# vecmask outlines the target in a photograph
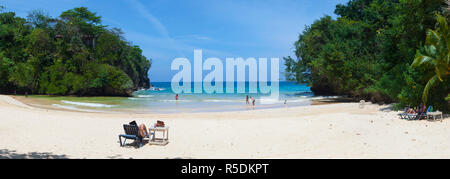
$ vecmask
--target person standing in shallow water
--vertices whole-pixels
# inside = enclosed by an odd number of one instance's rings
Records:
[[[249,102],[249,97],[250,96],[246,95],[246,103],[248,106]]]
[[[178,99],[179,95],[177,93],[175,96],[175,101],[176,99],[175,103],[176,101],[176,106],[178,106]]]
[[[256,98],[252,97],[251,96],[253,109],[255,108],[255,99]]]

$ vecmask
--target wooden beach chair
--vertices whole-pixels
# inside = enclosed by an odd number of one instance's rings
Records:
[[[125,133],[126,134],[120,134],[119,137],[120,146],[122,147],[123,146],[126,144],[126,140],[129,139],[133,140],[138,143],[138,147],[139,149],[142,145],[143,138],[139,135],[139,129],[137,125],[129,125],[125,124],[123,125]],[[124,138],[125,139],[123,143],[122,142],[121,138]]]

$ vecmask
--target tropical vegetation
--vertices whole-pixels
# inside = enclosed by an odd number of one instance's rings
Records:
[[[444,111],[449,111],[449,99],[450,85],[448,77],[449,71],[449,33],[448,28],[449,12],[448,1],[444,0],[351,0],[347,3],[337,5],[335,10],[336,18],[326,15],[305,28],[294,45],[296,58],[285,57],[286,73],[287,79],[310,85],[313,92],[318,95],[344,95],[357,100],[364,99],[379,103],[396,103],[395,107],[412,106],[418,106],[421,102]]]
[[[437,85],[437,83],[444,82],[450,73],[450,69],[449,64],[450,58],[449,54],[450,38],[449,28],[447,20],[438,13],[437,18],[438,21],[436,30],[428,29],[425,44],[421,51],[417,52],[416,56],[411,66],[425,66],[426,69],[429,66],[433,68],[434,72],[430,70],[427,72],[433,75],[428,81],[423,91],[422,98],[423,102],[426,103],[430,92],[431,88]],[[430,74],[426,76],[431,76]]]
[[[6,12],[4,7],[0,7],[0,93],[18,93],[60,95],[73,95],[84,96],[93,95],[116,96],[129,96],[136,89],[149,87],[148,71],[151,65],[151,61],[142,55],[142,49],[126,41],[121,30],[117,28],[109,28],[101,23],[101,17],[90,11],[85,7],[74,8],[61,13],[60,17],[54,18],[40,10],[31,11],[26,18],[16,16],[14,12]]]

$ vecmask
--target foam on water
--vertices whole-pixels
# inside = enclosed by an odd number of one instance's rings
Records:
[[[206,102],[242,102],[243,100],[242,99],[238,100],[233,100],[229,99],[231,100],[226,100],[212,99],[206,99],[201,101]]]
[[[338,96],[317,96],[313,97],[309,97],[308,99],[314,100],[323,99],[334,99],[340,97]]]
[[[74,111],[89,112],[103,112],[105,111],[94,110],[84,109],[80,109],[73,106],[69,106],[56,104],[51,104],[54,106],[60,108]]]
[[[196,102],[193,100],[157,100],[160,102]]]
[[[137,95],[137,97],[142,98],[150,98],[155,96],[153,95]]]
[[[259,100],[261,105],[262,104],[274,104],[281,103],[281,100],[280,100],[276,98],[260,98]]]
[[[160,88],[152,87],[147,90],[154,91],[163,91],[166,89],[164,88]]]
[[[94,107],[102,107],[107,108],[114,107],[114,105],[109,105],[97,103],[91,103],[77,102],[62,100],[61,102],[63,103],[75,105],[81,106]]]

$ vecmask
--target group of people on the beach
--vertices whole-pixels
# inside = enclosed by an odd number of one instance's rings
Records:
[[[422,102],[416,109],[410,107],[404,112],[407,114],[417,114],[415,119],[418,120],[424,119],[426,117],[426,113],[433,110],[432,106],[431,105],[428,109]]]
[[[249,105],[250,105],[250,99],[252,104],[253,110],[255,107],[255,102],[256,102],[255,98],[250,96],[246,95],[246,104]]]
[[[251,105],[254,110],[256,102],[256,101],[254,97],[247,95],[246,96],[246,103],[247,107],[249,105]],[[175,100],[178,101],[179,97],[179,96],[177,93],[175,96]],[[287,107],[287,100],[285,100],[284,103],[285,107]]]

